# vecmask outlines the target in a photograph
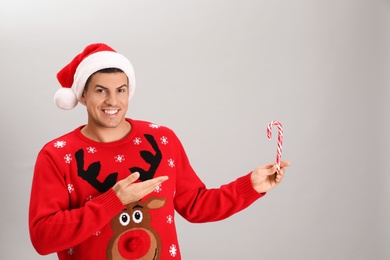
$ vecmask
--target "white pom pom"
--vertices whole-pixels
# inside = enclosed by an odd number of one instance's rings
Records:
[[[69,88],[61,88],[57,90],[54,96],[54,101],[56,105],[60,108],[65,110],[69,110],[73,108],[77,105],[78,101],[77,97],[73,89]]]

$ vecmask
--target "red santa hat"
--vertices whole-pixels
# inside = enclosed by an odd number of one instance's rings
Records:
[[[59,108],[67,110],[75,107],[80,100],[87,80],[92,74],[102,69],[111,68],[117,68],[122,70],[127,75],[129,82],[129,99],[131,99],[134,93],[135,87],[135,79],[133,66],[126,57],[118,53],[106,44],[100,43],[96,43],[88,46],[84,49],[82,53],[78,54],[71,62],[58,72],[57,78],[62,87],[56,91],[54,98],[55,103]]]

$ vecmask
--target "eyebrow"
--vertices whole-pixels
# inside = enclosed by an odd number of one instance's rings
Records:
[[[136,204],[138,205],[136,205],[131,209],[139,208],[143,208],[143,206]]]
[[[98,84],[93,87],[95,88],[101,88],[107,90],[108,88]],[[128,88],[128,85],[126,84],[124,84],[120,86],[115,89]]]
[[[138,204],[134,205],[131,209],[141,208],[145,208],[144,207]],[[126,207],[121,211],[127,211],[127,207]]]

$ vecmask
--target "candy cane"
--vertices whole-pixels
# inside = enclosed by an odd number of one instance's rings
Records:
[[[274,125],[278,127],[278,136],[277,151],[276,160],[278,172],[280,171],[280,166],[282,151],[282,144],[283,134],[283,130],[282,126],[280,122],[274,120],[269,123],[267,129],[267,136],[269,140],[271,139],[272,135],[272,128]]]

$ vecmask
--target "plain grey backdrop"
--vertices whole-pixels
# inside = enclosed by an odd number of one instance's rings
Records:
[[[0,84],[1,88],[0,183],[0,259],[56,259],[55,255],[39,256],[31,246],[28,230],[28,210],[31,180],[37,153],[46,142],[87,122],[85,109],[81,104],[71,111],[61,111],[53,104],[53,95],[60,86],[55,77],[56,73],[87,45],[96,42],[105,42],[129,58],[135,67],[137,88],[128,112],[129,117],[151,121],[171,127],[182,140],[194,169],[208,187],[217,187],[253,170],[256,166],[275,161],[276,150],[276,128],[272,141],[266,139],[266,126],[272,120],[279,120],[284,126],[283,158],[292,162],[283,183],[249,208],[221,222],[191,225],[176,214],[176,218],[183,259],[272,259],[327,260],[331,259],[382,260],[390,259],[390,179],[389,162],[390,148],[389,95],[390,2],[383,0],[228,0],[189,1],[167,0],[86,1],[1,0],[0,5]]]

